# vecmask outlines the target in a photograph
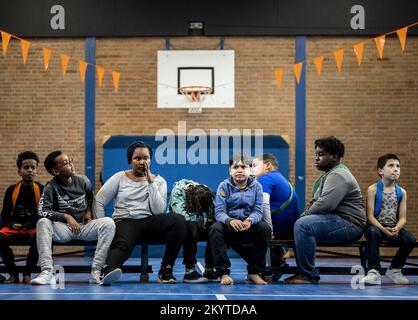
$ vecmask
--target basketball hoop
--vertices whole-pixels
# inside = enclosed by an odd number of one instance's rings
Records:
[[[212,92],[212,88],[211,87],[201,86],[187,86],[179,88],[179,92],[186,97],[189,102],[189,113],[201,113],[202,111],[202,103],[204,100],[206,96]]]

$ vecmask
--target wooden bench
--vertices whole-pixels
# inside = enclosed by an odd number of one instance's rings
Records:
[[[141,258],[140,265],[126,265],[122,266],[122,272],[127,273],[140,273],[140,282],[145,283],[149,281],[149,273],[153,273],[152,268],[149,264],[148,251],[148,247],[150,244],[155,245],[162,245],[159,243],[148,243],[146,244],[140,243],[141,249]],[[53,257],[65,256],[89,252],[94,252],[97,241],[71,241],[66,243],[60,243],[54,242],[53,245],[54,247],[59,246],[93,247],[95,248],[74,251],[74,250],[57,254],[53,254]],[[65,272],[70,273],[91,273],[91,264],[86,265],[70,265],[64,266]],[[12,243],[11,242],[11,246],[28,246],[29,244],[24,241],[16,241]],[[7,272],[3,262],[1,262],[0,269],[0,273],[5,273]],[[20,274],[24,271],[24,266],[19,265],[17,269]],[[38,266],[34,268],[34,273],[40,273],[40,267]],[[15,259],[15,262],[26,261],[26,257],[18,259]]]
[[[333,243],[317,243],[317,247],[316,251],[320,253],[324,253],[343,257],[358,258],[361,266],[366,270],[367,260],[367,256],[365,251],[367,242],[368,241],[362,240],[350,243],[341,243],[337,244]],[[298,270],[296,266],[290,266],[286,263],[279,266],[271,266],[271,256],[269,251],[266,260],[267,269],[265,278],[268,280],[278,280],[282,274],[295,274]],[[320,274],[353,274],[351,270],[352,266],[316,266]],[[405,267],[402,270],[403,274],[408,275],[418,275],[418,264],[407,262]],[[272,240],[270,246],[270,247],[281,246],[294,249],[295,244],[293,240]],[[333,248],[358,248],[359,252],[359,255],[355,255],[336,251],[323,250],[324,247]],[[384,240],[379,247],[384,248],[397,248],[397,246]],[[389,262],[392,260],[381,259],[382,262]],[[386,268],[382,268],[382,272],[386,272]]]
[[[350,257],[359,258],[361,264],[365,269],[367,258],[365,254],[366,241],[362,240],[358,242],[337,244],[323,243],[317,243],[317,252],[335,255],[345,257]],[[150,245],[162,245],[162,243],[138,243],[141,247],[141,254],[140,265],[125,265],[121,268],[124,273],[140,273],[140,283],[147,283],[149,280],[149,273],[153,272],[152,268],[149,264],[149,252],[148,250]],[[278,280],[282,274],[293,274],[297,272],[297,267],[286,264],[279,266],[272,266],[270,251],[268,251],[266,262],[266,270],[265,277],[267,281]],[[316,266],[320,274],[352,274],[351,271],[352,266]],[[86,265],[72,265],[64,266],[66,272],[71,273],[89,273],[91,270],[91,264]],[[66,243],[54,243],[53,246],[96,246],[96,242],[78,241],[73,241]],[[359,248],[359,255],[356,255],[320,249],[325,247],[332,248]],[[405,267],[402,270],[405,275],[418,275],[418,264],[407,262]],[[294,240],[272,240],[270,246],[282,246],[294,249]],[[78,251],[72,251],[52,255],[55,257],[88,252],[96,250],[92,248]],[[383,241],[380,247],[397,248],[393,244]],[[6,273],[5,265],[0,265],[0,273]],[[11,245],[22,245],[27,246],[27,243],[14,243]],[[18,272],[23,272],[23,266],[18,266]],[[40,272],[40,268],[36,267],[34,272]],[[16,261],[24,261],[26,258],[16,259]],[[389,262],[390,260],[381,259],[382,262]],[[386,268],[382,268],[383,273]]]

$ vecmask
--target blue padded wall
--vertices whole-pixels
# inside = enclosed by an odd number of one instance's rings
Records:
[[[208,185],[214,193],[217,189],[219,183],[229,176],[229,166],[227,163],[221,164],[222,151],[228,160],[236,152],[233,148],[236,144],[234,137],[230,137],[228,143],[227,148],[222,149],[221,137],[206,136],[198,137],[193,141],[189,141],[184,137],[175,136],[175,148],[170,148],[166,149],[167,152],[175,155],[175,164],[166,163],[162,164],[157,163],[155,155],[156,149],[165,141],[156,141],[154,136],[121,136],[111,136],[103,145],[103,166],[102,177],[104,182],[108,180],[112,175],[119,171],[129,169],[130,165],[127,163],[126,152],[128,145],[135,141],[141,140],[148,144],[153,148],[154,154],[151,164],[151,172],[160,175],[167,181],[168,193],[170,193],[174,182],[184,178]],[[289,178],[289,144],[280,136],[262,136],[262,149],[254,149],[260,144],[256,144],[255,137],[251,136],[250,150],[243,149],[251,157],[264,153],[272,153],[279,159],[279,171],[287,178]],[[192,164],[187,160],[190,158],[182,156],[193,150],[190,147],[198,141],[202,143],[201,139],[205,139],[207,149],[203,151],[207,163]],[[162,256],[161,248],[157,248],[157,252],[154,252],[156,246],[150,247],[150,256]],[[111,216],[113,211],[113,204],[109,203],[106,207],[106,216]],[[218,146],[212,157],[217,154],[218,161],[211,159],[211,146]],[[185,164],[177,164],[182,157],[186,159]],[[241,141],[241,146],[244,146],[243,137],[238,137]],[[183,144],[187,149],[178,147]],[[136,250],[134,256],[138,254]],[[219,164],[210,164],[214,162]],[[224,142],[223,146],[226,147]]]

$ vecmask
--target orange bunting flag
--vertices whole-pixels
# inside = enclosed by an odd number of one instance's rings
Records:
[[[104,75],[104,68],[99,66],[96,66],[97,73],[99,85],[100,88],[102,85],[102,83]]]
[[[11,36],[11,35],[5,32],[1,31],[2,41],[3,53],[5,57],[7,53],[7,49]]]
[[[360,64],[361,66],[363,53],[364,43],[362,42],[355,45],[354,46],[354,52],[356,56],[358,63],[359,66]]]
[[[402,51],[404,50],[406,42],[406,38],[408,26],[404,28],[400,29],[396,31],[397,34],[401,44]]]
[[[275,74],[276,84],[278,88],[280,88],[282,83],[283,69],[278,68],[278,69],[275,70]]]
[[[43,48],[43,57],[45,69],[46,70],[48,69],[50,57],[51,55],[51,50],[47,48]]]
[[[341,68],[343,59],[344,51],[345,50],[341,49],[333,52],[335,58],[338,71],[339,72],[341,72]]]
[[[79,70],[82,82],[86,81],[85,80],[85,76],[87,68],[87,63],[85,61],[81,60],[79,62]]]
[[[314,64],[315,64],[318,76],[319,78],[321,73],[322,67],[322,65],[324,57],[322,56],[318,56],[314,58]]]
[[[120,73],[115,71],[113,71],[112,74],[112,76],[114,84],[115,92],[118,92],[119,83],[120,77]]]
[[[301,63],[294,64],[294,73],[296,78],[297,84],[299,84],[302,70],[303,66],[303,62],[299,62]]]
[[[65,78],[66,73],[69,60],[70,60],[70,57],[68,55],[62,54],[61,55],[61,59],[62,67],[63,77]]]
[[[31,43],[27,41],[22,39],[21,42],[22,54],[23,60],[23,64],[26,64],[26,62],[28,54],[30,44]]]
[[[383,51],[385,43],[385,35],[374,38],[375,44],[376,42],[376,46],[378,53],[379,57],[382,61],[383,55]]]

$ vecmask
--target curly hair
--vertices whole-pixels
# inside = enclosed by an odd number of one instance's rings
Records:
[[[194,214],[199,215],[205,212],[209,215],[212,215],[214,212],[214,196],[212,192],[209,187],[203,185],[197,184],[199,185],[189,185],[186,190],[186,199],[187,207],[188,211]]]
[[[52,174],[52,170],[54,169],[55,163],[55,159],[61,155],[62,153],[62,151],[58,150],[56,150],[47,155],[47,156],[44,161],[44,165],[47,171],[51,174]]]
[[[130,144],[127,149],[127,158],[128,164],[131,164],[132,160],[133,152],[134,154],[135,149],[140,148],[147,148],[149,152],[150,156],[150,159],[152,159],[153,153],[151,146],[142,141],[137,141]]]
[[[326,137],[315,140],[315,148],[319,147],[320,148],[332,155],[337,155],[339,159],[344,157],[345,149],[344,145],[340,140],[333,136],[328,136],[330,137]]]
[[[31,151],[25,151],[20,153],[19,153],[17,158],[16,160],[16,164],[19,170],[20,168],[21,170],[23,163],[23,161],[28,159],[32,159],[36,161],[37,165],[39,163],[39,159],[36,153],[35,153]]]

